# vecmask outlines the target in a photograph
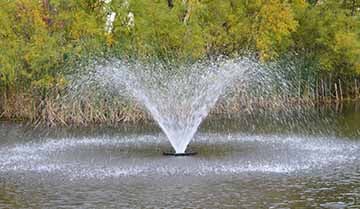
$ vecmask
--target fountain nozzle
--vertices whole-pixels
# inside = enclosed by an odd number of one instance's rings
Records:
[[[197,152],[191,150],[187,150],[183,153],[177,153],[174,151],[164,151],[163,154],[165,156],[173,156],[177,157],[184,156],[192,156],[197,154]]]

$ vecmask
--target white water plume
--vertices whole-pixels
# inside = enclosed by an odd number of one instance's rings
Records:
[[[247,81],[252,74],[253,70],[262,67],[258,63],[246,58],[225,60],[213,62],[200,62],[190,65],[170,66],[160,62],[146,63],[126,61],[115,59],[99,64],[95,65],[92,71],[90,80],[100,86],[120,96],[132,98],[145,107],[167,136],[176,152],[177,153],[184,153],[188,145],[202,121],[208,114],[210,110],[227,88],[233,86],[235,81],[239,83]]]

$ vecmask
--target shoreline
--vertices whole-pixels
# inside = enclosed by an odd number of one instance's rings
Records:
[[[31,126],[66,127],[87,127],[95,125],[113,126],[114,127],[125,124],[150,123],[154,121],[149,113],[139,105],[133,103],[113,102],[100,101],[98,104],[78,102],[76,101],[70,104],[60,104],[55,100],[49,98],[41,101],[34,97],[26,98],[23,96],[16,95],[12,100],[6,100],[7,103],[0,101],[0,122],[22,122],[30,124]],[[231,117],[231,115],[242,114],[240,113],[250,114],[254,111],[261,110],[265,110],[270,112],[274,112],[299,108],[304,108],[333,105],[338,106],[348,103],[356,103],[360,101],[360,98],[345,98],[342,100],[337,100],[333,98],[323,98],[317,99],[288,97],[287,98],[263,100],[256,98],[252,98],[252,101],[242,100],[247,102],[230,102],[219,101],[210,111],[207,117],[217,116],[221,115]]]

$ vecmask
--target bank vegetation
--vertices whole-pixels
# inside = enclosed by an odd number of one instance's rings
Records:
[[[38,123],[44,122],[49,125],[64,124],[115,123],[142,120],[147,117],[138,106],[121,101],[101,99],[95,102],[84,100],[65,104],[57,102],[66,93],[69,76],[82,70],[89,62],[100,58],[117,57],[123,59],[155,59],[164,61],[175,60],[179,62],[189,62],[219,56],[237,57],[250,53],[261,62],[273,62],[277,60],[289,60],[295,67],[290,71],[283,67],[283,74],[291,79],[296,87],[287,95],[278,95],[285,101],[293,103],[302,103],[308,100],[312,103],[333,102],[351,99],[359,99],[360,93],[360,0],[204,0],[86,0],[2,0],[0,4],[0,119],[28,120]],[[257,101],[265,105],[267,101]]]

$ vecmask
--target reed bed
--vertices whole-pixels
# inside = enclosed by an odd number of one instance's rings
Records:
[[[25,121],[34,126],[44,125],[49,126],[77,126],[81,127],[99,124],[111,126],[115,126],[127,123],[152,122],[152,116],[138,103],[105,98],[81,98],[81,100],[63,101],[59,95],[44,97],[36,96],[26,93],[18,93],[9,95],[4,94],[0,96],[0,120]],[[268,111],[278,111],[287,110],[292,107],[312,107],[319,105],[338,103],[351,100],[359,100],[359,94],[338,97],[331,95],[301,96],[303,97],[284,95],[280,95],[268,97],[258,97],[250,95],[238,94],[230,98],[220,98],[216,105],[208,115],[230,115],[242,112],[252,113],[254,111],[260,109],[265,109]]]

